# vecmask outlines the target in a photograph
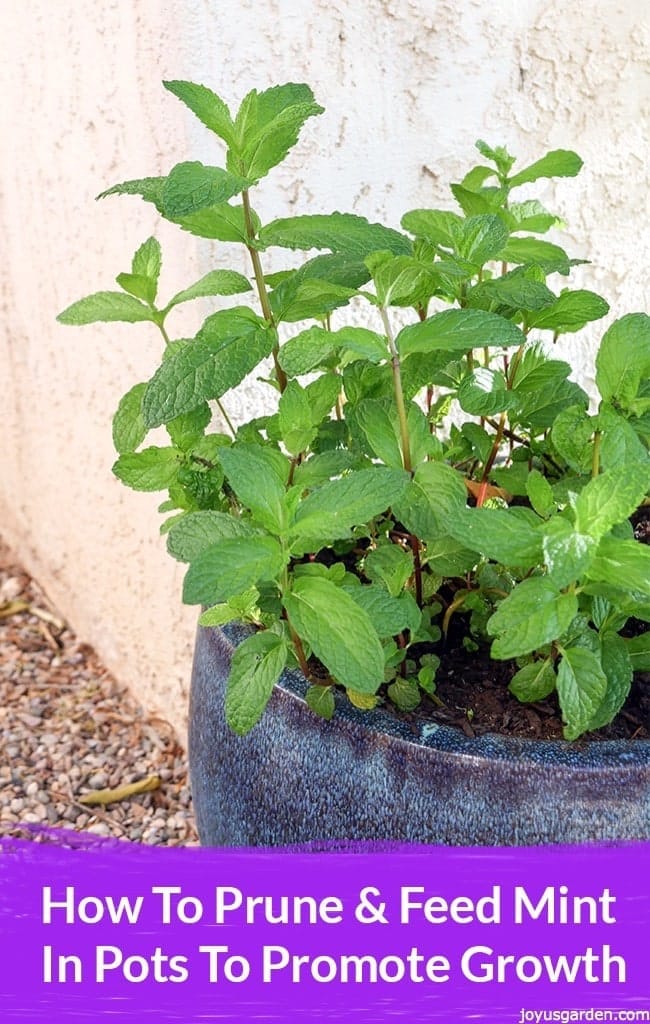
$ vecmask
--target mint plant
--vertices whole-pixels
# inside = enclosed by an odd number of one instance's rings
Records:
[[[136,384],[120,402],[113,424],[117,478],[136,490],[169,492],[161,507],[169,552],[188,566],[182,599],[205,607],[199,622],[208,627],[239,619],[257,627],[234,653],[226,700],[229,725],[243,734],[257,722],[285,666],[298,665],[309,682],[307,704],[325,719],[334,714],[336,687],[361,709],[387,701],[408,712],[434,691],[439,658],[449,626],[463,623],[467,650],[515,663],[510,689],[522,701],[537,701],[556,691],[569,741],[612,720],[626,701],[634,670],[650,668],[650,633],[625,637],[627,621],[650,621],[650,551],[634,538],[629,517],[646,502],[650,481],[650,318],[641,312],[623,316],[606,330],[596,357],[597,412],[553,348],[557,339],[605,316],[609,306],[597,293],[564,285],[577,260],[542,236],[562,223],[536,199],[519,198],[519,189],[543,178],[573,177],[582,165],[575,152],[556,150],[520,170],[507,150],[476,143],[482,161],[450,188],[457,209],[410,209],[398,230],[347,213],[311,214],[268,220],[255,210],[259,184],[288,154],[307,120],[322,113],[307,85],[289,84],[247,94],[234,118],[224,101],[202,85],[179,81],[164,83],[225,145],[225,167],[181,162],[166,176],[126,181],[102,195],[138,195],[185,232],[248,250],[250,279],[233,270],[214,270],[164,303],[157,296],[162,250],[153,236],[136,251],[130,271],[117,276],[120,291],[101,291],[74,303],[57,318],[65,324],[120,321],[152,323],[164,340],[163,360],[150,381]],[[254,371],[266,386],[275,410],[236,427],[228,413],[228,394]],[[183,303],[212,296],[236,299],[209,315],[194,338],[180,337],[174,310]],[[276,247],[311,254],[278,273],[265,272],[265,252]],[[148,431],[164,425],[169,444],[143,447]],[[356,326],[359,304],[366,304],[368,327]],[[211,427],[215,402],[226,431]]]

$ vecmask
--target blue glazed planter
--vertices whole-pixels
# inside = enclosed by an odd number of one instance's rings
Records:
[[[529,845],[607,840],[650,839],[650,741],[590,743],[582,745],[511,739],[488,735],[473,740],[450,728],[429,724],[415,734],[385,711],[359,712],[342,698],[331,723],[316,717],[304,704],[305,680],[298,672],[285,672],[262,719],[245,738],[234,735],[224,720],[224,689],[233,649],[250,631],[240,624],[220,629],[198,629],[191,692],[189,747],[192,793],[200,838],[203,845],[272,846],[322,840],[386,840],[455,845]]]

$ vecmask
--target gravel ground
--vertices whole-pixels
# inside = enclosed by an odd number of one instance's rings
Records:
[[[39,838],[39,825],[154,845],[185,846],[198,844],[193,822],[185,756],[169,724],[146,714],[126,689],[121,688],[102,665],[93,649],[76,637],[32,580],[0,540],[0,748],[5,752],[0,761],[0,834]],[[148,784],[152,789],[90,806],[83,801],[88,794],[131,784]]]

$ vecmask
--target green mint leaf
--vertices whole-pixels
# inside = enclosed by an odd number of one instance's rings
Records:
[[[284,248],[304,250],[316,249],[329,250],[333,253],[361,259],[376,251],[386,250],[398,255],[410,255],[412,242],[398,232],[382,225],[369,223],[365,218],[355,215],[336,212],[328,215],[307,215],[275,220],[261,230],[259,234],[259,242],[266,247],[279,246]]]
[[[294,483],[303,490],[312,489],[325,482],[353,468],[361,468],[358,464],[359,460],[357,456],[346,450],[341,449],[321,452],[310,457],[296,468],[294,475]]]
[[[163,81],[163,87],[181,100],[197,117],[206,127],[217,135],[230,147],[235,146],[235,135],[234,124],[229,110],[225,102],[217,95],[207,87],[187,81],[176,81]]]
[[[248,234],[245,215],[243,206],[224,203],[205,208],[181,217],[170,218],[184,230],[199,237],[229,242],[239,242],[246,244],[248,240]],[[261,223],[254,211],[250,211],[254,230],[258,231]]]
[[[208,273],[188,288],[176,294],[167,305],[166,311],[182,303],[201,297],[224,296],[250,291],[251,285],[247,278],[241,274],[230,270],[215,270]]]
[[[147,383],[139,383],[129,390],[122,398],[113,419],[112,428],[112,434],[114,446],[119,455],[135,452],[145,438],[147,431],[142,415],[142,402]]]
[[[495,304],[512,311],[527,311],[544,309],[555,301],[555,296],[544,283],[524,277],[521,270],[517,270],[498,278],[494,278],[477,285],[470,290],[467,296],[468,305],[472,308],[490,309]]]
[[[150,177],[141,179],[130,180],[111,187],[98,195],[97,200],[113,195],[139,195],[147,202],[151,202],[160,213],[162,213],[162,195],[166,180],[166,177]]]
[[[612,324],[603,337],[596,359],[596,382],[604,401],[614,400],[625,409],[629,409],[639,390],[640,385],[650,377],[650,317],[642,313],[634,313],[623,317]]]
[[[634,672],[650,672],[650,630],[640,635],[632,638],[625,638],[625,642],[632,666]]]
[[[243,735],[249,732],[262,716],[272,692],[285,667],[287,659],[287,647],[283,638],[273,633],[265,631],[256,633],[242,642],[234,652],[226,689],[225,706],[226,721],[236,734]]]
[[[637,464],[631,473],[629,467],[623,467],[616,470],[608,470],[589,482],[576,498],[575,505],[576,528],[580,532],[599,539],[609,532],[615,525],[627,519],[634,512],[645,496],[650,484],[650,459],[643,464]]]
[[[549,483],[539,470],[533,469],[528,475],[526,482],[526,492],[532,507],[538,515],[545,519],[549,517],[556,509],[556,505],[551,485]]]
[[[581,475],[590,472],[592,465],[592,454],[593,448],[592,441],[595,425],[593,420],[580,404],[563,409],[558,415],[551,429],[551,439],[557,451],[573,470]]]
[[[398,677],[393,683],[388,686],[387,693],[389,698],[401,711],[406,712],[412,711],[419,706],[421,698],[418,685],[416,681],[412,679],[406,679]]]
[[[557,676],[557,688],[559,700],[565,722],[564,735],[567,740],[573,740],[589,729],[606,693],[608,682],[599,658],[595,653],[583,647],[576,647],[564,649]]]
[[[163,490],[169,487],[176,477],[182,460],[182,454],[175,448],[150,447],[140,452],[128,452],[121,455],[112,467],[112,471],[124,484],[137,491],[152,491]]]
[[[344,587],[345,591],[368,615],[373,623],[378,636],[382,639],[393,637],[405,630],[416,633],[420,625],[422,614],[411,593],[403,593],[399,596],[392,596],[380,585],[371,584],[367,585]]]
[[[403,463],[398,422],[394,408],[384,401],[373,399],[366,399],[361,401],[355,409],[356,422],[361,429],[374,455],[389,467],[393,469],[402,469]]]
[[[449,520],[446,524],[449,532],[466,547],[470,548],[504,565],[526,568],[531,568],[543,562],[542,535],[539,530],[539,520],[531,513],[533,520],[522,514],[527,510],[514,508],[505,509],[475,508],[467,510],[461,515]]]
[[[575,595],[558,593],[554,582],[540,577],[532,577],[519,583],[488,620],[487,627],[489,634],[498,636],[492,643],[491,654],[494,659],[506,660],[531,653],[562,636],[577,613],[578,603]]]
[[[275,580],[283,570],[285,563],[281,547],[274,538],[261,536],[226,538],[203,550],[193,559],[185,576],[183,591],[183,601],[187,604],[213,605],[238,595],[260,582]]]
[[[589,580],[611,584],[626,591],[650,598],[650,548],[634,540],[622,540],[617,537],[606,536],[601,540],[587,573]]]
[[[589,725],[590,730],[599,729],[611,722],[623,706],[629,694],[632,682],[633,668],[629,650],[624,639],[613,632],[605,632],[601,638],[600,656],[602,668],[607,680],[607,687],[600,705]]]
[[[282,534],[285,522],[285,512],[284,499],[289,470],[289,461],[279,451],[257,445],[239,443],[221,452],[221,463],[230,485],[242,505],[250,510],[258,523],[275,534]]]
[[[442,247],[454,250],[458,239],[461,236],[464,222],[463,218],[454,212],[438,210],[417,209],[408,212],[402,217],[401,224],[404,229],[414,235],[425,240],[435,247]]]
[[[647,460],[647,451],[638,434],[630,423],[610,406],[601,403],[597,421],[598,428],[602,433],[600,451],[600,462],[604,470],[616,469],[626,465],[630,466],[641,465]]]
[[[170,555],[181,562],[192,562],[206,550],[223,540],[238,537],[250,537],[256,533],[255,529],[245,521],[237,519],[230,514],[211,510],[201,510],[186,514],[176,521],[169,530],[167,540],[167,549]]]
[[[507,198],[507,190],[503,188],[482,188],[478,191],[474,191],[454,182],[449,186],[454,197],[467,217],[483,215],[492,213],[500,209]]]
[[[116,282],[124,291],[137,298],[142,300],[148,304],[152,304],[155,298],[156,288],[154,283],[144,276],[126,273],[117,274]]]
[[[344,686],[363,694],[375,694],[384,679],[384,655],[374,624],[366,612],[344,591],[328,580],[308,576],[297,579],[290,594],[285,595],[284,604],[293,627],[308,644],[333,677]]]
[[[206,402],[195,409],[168,422],[166,428],[171,440],[175,446],[186,452],[199,442],[204,435],[205,428],[209,425],[212,417],[211,410]]]
[[[426,301],[436,290],[437,280],[430,267],[411,256],[387,256],[372,272],[379,303],[383,306],[398,305],[415,305],[421,301]]]
[[[260,594],[256,587],[252,587],[239,595],[235,595],[226,602],[215,605],[203,612],[199,618],[199,625],[210,627],[218,627],[234,620],[253,621],[259,617],[259,609],[258,605]]]
[[[510,400],[510,395],[507,389],[505,376],[502,372],[489,369],[485,367],[477,367],[465,376],[458,387],[457,398],[462,409],[471,415],[482,416],[490,416],[503,411],[508,407]]]
[[[287,450],[291,455],[296,456],[307,449],[311,444],[315,436],[317,424],[314,424],[312,409],[306,389],[302,388],[295,380],[291,380],[279,400],[279,426],[282,439]]]
[[[530,236],[520,237],[511,236],[499,256],[502,261],[525,266],[532,265],[540,267],[546,274],[559,273],[565,276],[569,273],[571,266],[580,261],[570,260],[565,251],[556,245]]]
[[[529,326],[544,330],[552,330],[555,334],[571,333],[580,330],[588,323],[599,319],[606,315],[609,309],[607,302],[595,293],[586,290],[562,291],[553,304],[533,313],[527,318]]]
[[[138,249],[133,257],[131,271],[133,275],[141,276],[152,282],[154,287],[151,302],[155,300],[156,292],[162,264],[162,256],[160,244],[155,237],[149,237]]]
[[[164,216],[173,220],[184,217],[208,207],[223,203],[244,190],[248,184],[246,179],[219,168],[206,166],[197,161],[179,163],[170,172],[165,182],[162,193],[162,206]]]
[[[332,353],[338,345],[336,334],[316,326],[307,329],[290,339],[280,348],[279,361],[281,366],[289,377],[295,377],[308,373],[322,364]]]
[[[321,114],[324,110],[314,100],[313,93],[307,85],[291,83],[275,87],[260,93],[253,89],[243,100],[235,121],[235,128],[237,135],[237,153],[229,155],[229,164],[242,171],[251,182],[257,181],[283,160],[297,141],[302,127],[310,117]]]
[[[337,480],[330,481],[315,489],[298,506],[291,532],[295,546],[302,546],[305,540],[316,538],[331,540],[347,536],[353,526],[366,523],[383,512],[399,499],[408,482],[408,473],[378,466],[353,472]]]
[[[314,713],[327,720],[331,720],[335,712],[335,700],[332,686],[314,685],[308,688],[305,697],[307,705]]]
[[[509,685],[510,692],[521,702],[533,702],[542,700],[552,693],[556,686],[556,676],[551,660],[547,659],[542,661],[536,661],[524,666],[513,677]]]
[[[461,577],[475,566],[478,560],[476,554],[450,535],[443,535],[427,541],[426,548],[426,561],[435,577]]]
[[[206,400],[219,398],[226,392],[240,383],[273,349],[275,334],[250,309],[242,307],[219,311],[208,318],[192,343],[166,358],[148,385],[143,404],[145,423],[150,427],[157,426],[195,408]]]
[[[371,550],[364,560],[364,573],[371,581],[383,584],[391,596],[398,597],[414,572],[413,553],[394,543],[388,543]]]
[[[553,518],[545,525],[543,535],[543,551],[549,577],[558,589],[565,587],[579,579],[588,569],[596,550],[597,542],[593,537],[575,531],[567,520],[560,518]]]
[[[504,221],[500,216],[493,214],[482,214],[463,221],[457,248],[458,255],[478,269],[486,262],[494,258],[500,253],[507,242],[509,234],[508,229]]]
[[[573,177],[578,174],[583,165],[582,159],[573,151],[561,150],[550,151],[542,158],[508,179],[508,184],[510,188],[535,181],[541,178]]]
[[[127,322],[131,323],[149,321],[153,321],[153,315],[151,309],[133,296],[122,292],[103,291],[88,296],[72,304],[57,316],[57,321],[66,325],[84,325],[96,322]]]
[[[402,358],[417,353],[426,353],[436,350],[442,350],[450,352],[465,352],[478,347],[497,346],[501,347],[520,346],[524,344],[525,338],[521,330],[512,322],[496,314],[474,309],[452,309],[434,315],[422,322],[402,328],[397,337],[396,343]]]
[[[529,200],[519,203],[510,203],[507,211],[504,211],[508,218],[512,231],[528,231],[536,233],[546,233],[550,228],[563,225],[561,218],[549,213],[538,200]]]

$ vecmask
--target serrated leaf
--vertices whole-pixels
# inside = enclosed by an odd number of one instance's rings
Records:
[[[226,602],[215,605],[203,612],[199,618],[199,625],[207,627],[217,627],[235,620],[246,621],[258,617],[259,613],[258,603],[260,595],[256,587],[252,587],[239,595],[235,595]]]
[[[511,231],[529,231],[539,233],[544,233],[554,226],[562,226],[562,219],[548,212],[538,200],[528,200],[520,203],[510,203],[507,211],[503,211],[510,219]]]
[[[158,211],[162,214],[162,196],[166,178],[161,176],[130,180],[113,186],[98,195],[97,200],[113,195],[139,195],[146,201],[152,203]]]
[[[223,451],[221,457],[221,462],[231,487],[244,507],[249,508],[258,522],[273,533],[282,533],[285,519],[284,498],[289,469],[289,461],[280,452],[256,445],[239,443]]]
[[[578,603],[575,594],[560,594],[553,582],[540,576],[521,581],[506,599],[502,601],[487,623],[488,633],[498,636],[492,643],[491,656],[499,660],[506,660],[528,654],[561,637],[577,613]]]
[[[542,518],[546,519],[555,511],[556,505],[552,488],[548,481],[537,469],[532,469],[528,475],[526,481],[526,491],[532,507]]]
[[[509,690],[520,702],[533,702],[542,700],[554,691],[556,684],[556,675],[550,658],[542,661],[536,661],[526,665],[515,673],[509,685]]]
[[[388,403],[374,399],[364,399],[355,408],[355,418],[375,456],[392,469],[401,469],[403,464],[399,435],[399,429],[395,415],[391,415],[392,410]]]
[[[383,680],[384,668],[383,651],[373,623],[365,611],[356,604],[352,597],[330,581],[316,577],[303,577],[295,580],[292,592],[284,596],[284,604],[293,627],[308,644],[333,677],[344,686],[364,694],[375,694]]]
[[[650,548],[634,540],[624,540],[611,536],[604,536],[601,541],[586,574],[590,580],[611,584],[623,590],[650,598]]]
[[[640,384],[650,377],[650,317],[642,313],[634,313],[623,317],[612,324],[603,337],[596,359],[596,382],[604,401],[614,400],[624,408],[628,409],[638,393]]]
[[[144,276],[126,273],[117,274],[116,282],[124,291],[148,304],[152,304],[154,302],[156,290],[155,283]]]
[[[154,287],[151,301],[155,301],[156,289],[161,269],[162,261],[162,256],[160,244],[155,237],[152,236],[143,243],[138,249],[133,257],[131,270],[134,275],[144,277],[153,283]]]
[[[618,470],[608,470],[589,482],[581,491],[575,502],[576,527],[578,531],[598,539],[608,533],[612,527],[628,518],[636,509],[645,496],[650,484],[650,460],[643,464],[638,464],[631,473],[629,467],[624,467]]]
[[[329,250],[334,253],[362,259],[374,251],[386,250],[398,255],[409,254],[411,250],[411,241],[396,231],[379,224],[370,223],[364,218],[356,215],[336,212],[328,215],[306,215],[276,220],[263,228],[259,234],[259,242],[266,247],[277,246],[292,249],[306,250],[313,249]]]
[[[509,234],[508,229],[502,218],[495,214],[482,214],[463,221],[457,248],[458,255],[478,268],[499,254],[507,242]]]
[[[597,541],[590,536],[577,532],[567,520],[555,517],[544,526],[543,552],[548,575],[558,589],[567,586],[577,580],[588,570],[597,546]]]
[[[331,720],[335,712],[335,700],[332,686],[317,685],[313,685],[308,688],[305,697],[306,703],[311,710],[325,720]]]
[[[272,88],[260,94],[254,90],[244,98],[236,119],[236,127],[238,138],[238,152],[233,164],[242,169],[246,177],[252,182],[256,182],[284,159],[291,148],[296,144],[302,127],[310,117],[321,114],[324,108],[315,103],[311,90],[307,85],[289,85]]]
[[[255,529],[245,521],[235,518],[232,514],[209,510],[201,510],[186,514],[172,525],[168,533],[167,548],[170,555],[181,562],[191,562],[206,550],[223,540],[238,537],[249,537],[255,534]]]
[[[353,706],[361,710],[366,711],[372,710],[378,706],[379,699],[376,695],[360,692],[350,688],[346,688],[346,695]]]
[[[122,454],[114,464],[112,468],[113,473],[127,486],[138,491],[153,491],[166,489],[175,479],[182,460],[182,454],[175,448],[150,447],[140,452],[129,452]]]
[[[595,293],[586,290],[562,291],[553,304],[532,313],[527,318],[529,326],[542,330],[551,330],[556,334],[571,333],[580,330],[588,323],[599,319],[606,315],[609,309],[607,302]]]
[[[207,128],[216,134],[231,148],[235,143],[234,124],[229,110],[225,102],[211,90],[205,86],[187,81],[163,81],[163,87],[181,100],[197,117]]]
[[[391,596],[384,587],[374,584],[366,585],[345,587],[345,592],[351,596],[357,605],[367,613],[380,639],[393,637],[407,629],[413,633],[418,631],[422,615],[411,593],[403,593],[399,596]]]
[[[261,582],[275,580],[283,570],[285,562],[281,547],[275,539],[267,536],[234,537],[221,540],[200,552],[192,561],[185,577],[183,589],[183,601],[187,604],[214,605],[241,593]]]
[[[642,465],[648,458],[647,450],[631,423],[610,406],[601,404],[597,420],[598,429],[602,432],[600,450],[600,463],[604,470],[620,468],[624,465]]]
[[[632,638],[625,638],[625,642],[632,666],[633,672],[650,672],[650,631],[648,631]]]
[[[566,407],[558,415],[551,429],[551,439],[557,451],[573,470],[580,474],[587,474],[592,468],[592,439],[594,431],[594,422],[581,405]]]
[[[443,535],[431,540],[427,540],[426,549],[426,563],[436,577],[461,577],[475,566],[478,559],[475,553],[454,538],[448,535]]]
[[[396,597],[401,593],[414,571],[413,552],[393,543],[382,545],[371,550],[364,560],[364,573],[371,581],[383,584],[391,596]]]
[[[181,217],[170,218],[184,230],[200,237],[229,242],[241,242],[246,244],[248,240],[248,231],[243,206],[224,203],[205,208]],[[261,223],[255,212],[251,210],[251,216],[254,232],[258,231]]]
[[[468,293],[467,300],[470,307],[488,309],[493,303],[511,310],[524,312],[543,309],[555,302],[555,296],[544,283],[524,277],[519,270],[501,277],[492,279],[477,285]]]
[[[247,307],[219,311],[208,318],[192,343],[166,358],[148,385],[143,404],[144,421],[149,427],[157,426],[183,413],[188,412],[206,400],[220,398],[225,392],[238,385],[272,350],[276,335]]]
[[[288,452],[295,457],[309,447],[316,434],[316,424],[313,423],[312,410],[306,389],[302,388],[296,380],[291,380],[279,400],[279,425],[281,437]]]
[[[539,520],[532,522],[521,514],[525,509],[504,509],[476,508],[467,510],[447,523],[448,531],[462,544],[504,565],[526,568],[534,567],[543,561],[542,536],[538,528]]]
[[[450,211],[418,209],[407,212],[402,218],[401,224],[404,229],[417,236],[424,239],[435,247],[442,246],[453,250],[462,231],[463,219],[460,215]]]
[[[556,245],[530,236],[519,237],[511,236],[499,256],[502,261],[521,265],[537,265],[547,274],[560,273],[566,276],[576,261],[570,260],[565,251]]]
[[[337,348],[337,341],[336,334],[318,326],[314,326],[303,331],[289,340],[280,348],[279,363],[289,377],[296,377],[307,373],[319,366]]]
[[[149,321],[153,321],[153,315],[150,308],[133,296],[122,292],[103,291],[85,297],[69,306],[56,317],[57,321],[66,325],[84,325],[96,322],[127,322],[131,323]]]
[[[241,274],[230,270],[213,270],[189,287],[176,294],[166,306],[166,311],[182,303],[198,298],[216,296],[225,296],[250,291],[251,285],[247,278]]]
[[[589,725],[590,730],[599,729],[612,721],[622,708],[629,694],[632,682],[633,668],[629,650],[624,639],[613,632],[605,632],[601,639],[600,657],[602,668],[607,680],[607,688],[600,704]]]
[[[183,414],[167,423],[166,428],[171,440],[175,446],[186,452],[203,437],[205,429],[210,423],[212,416],[211,411],[207,403],[203,403],[191,412]]]
[[[503,373],[483,367],[477,367],[465,376],[458,387],[457,398],[462,409],[471,415],[480,416],[489,416],[504,411],[508,406],[510,397],[506,385],[506,381]]]
[[[568,177],[576,176],[583,165],[582,159],[573,151],[561,150],[553,150],[539,160],[508,179],[508,184],[511,188],[543,178]]]
[[[418,685],[415,680],[398,677],[387,689],[387,693],[389,698],[401,711],[406,712],[412,711],[419,706],[421,698]]]
[[[230,173],[221,168],[206,166],[196,160],[177,164],[167,176],[162,192],[162,208],[164,216],[173,219],[185,217],[197,211],[223,203],[243,191],[249,184],[245,178]]]
[[[525,338],[521,330],[512,322],[496,314],[474,309],[452,309],[434,315],[419,323],[405,327],[398,334],[396,342],[400,355],[404,358],[415,353],[426,353],[436,350],[443,350],[449,352],[465,352],[475,348],[496,346],[503,347],[524,345]]]
[[[339,450],[325,451],[310,457],[296,468],[294,475],[294,483],[304,489],[311,489],[355,467],[358,462],[358,457],[349,451],[340,449]],[[362,468],[358,464],[356,468]]]
[[[226,687],[225,706],[226,721],[232,730],[240,736],[248,733],[262,716],[272,692],[286,665],[287,649],[284,639],[276,634],[264,631],[247,638],[236,649],[232,658],[230,672]]]
[[[147,431],[142,415],[142,402],[147,383],[139,383],[129,390],[123,397],[113,418],[112,427],[112,438],[116,450],[120,455],[135,451],[145,438]]]
[[[565,648],[559,667],[557,678],[557,688],[559,700],[565,722],[564,735],[567,740],[574,740],[589,728],[605,695],[607,688],[607,681],[599,657],[588,649],[581,647]]]
[[[320,538],[330,540],[346,536],[353,526],[367,523],[392,505],[403,492],[408,481],[408,476],[405,472],[379,467],[374,467],[353,472],[340,479],[327,482],[314,490],[298,506],[291,532],[294,542],[300,545],[304,539]]]
[[[414,305],[429,298],[435,292],[437,281],[430,267],[410,256],[389,256],[372,272],[379,303],[384,307],[405,304]]]

